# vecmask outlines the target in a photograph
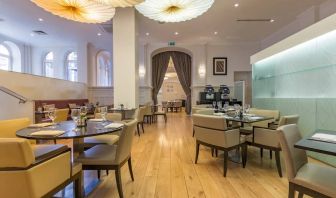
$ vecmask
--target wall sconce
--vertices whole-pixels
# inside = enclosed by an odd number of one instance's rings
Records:
[[[144,76],[145,78],[146,70],[144,67],[145,66],[140,66],[139,69],[139,76],[143,78]]]
[[[205,77],[206,71],[205,66],[203,65],[199,67],[198,72],[200,77]]]

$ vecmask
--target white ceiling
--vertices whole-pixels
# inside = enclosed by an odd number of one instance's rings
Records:
[[[139,34],[141,42],[165,42],[169,41],[198,43],[215,42],[257,42],[294,20],[296,16],[313,6],[318,5],[327,0],[216,0],[211,9],[203,15],[190,21],[178,23],[160,24],[139,14]],[[81,42],[93,42],[96,46],[110,50],[112,46],[112,35],[108,33],[103,33],[102,36],[97,36],[97,32],[102,32],[98,25],[92,24],[84,24],[63,19],[46,12],[28,0],[0,0],[0,18],[4,19],[0,24],[0,33],[19,40],[37,45],[42,45],[46,46],[55,45],[72,45]],[[275,19],[275,23],[265,22],[236,22],[236,19],[258,19],[260,18],[270,18]],[[48,36],[30,36],[31,30],[42,30],[48,33]],[[238,2],[241,5],[235,9],[234,4]],[[37,18],[43,18],[44,22],[39,22]],[[179,35],[174,35],[174,32],[179,32]],[[218,32],[217,36],[213,33]],[[150,35],[146,36],[147,31]]]

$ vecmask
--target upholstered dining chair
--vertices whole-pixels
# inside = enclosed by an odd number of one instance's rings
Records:
[[[303,197],[304,194],[312,197],[327,198],[336,197],[336,190],[335,186],[336,182],[336,170],[335,168],[312,163],[308,163],[308,159],[305,151],[300,149],[294,148],[294,144],[302,138],[299,130],[296,124],[292,124],[288,125],[285,125],[278,128],[278,135],[285,161],[287,175],[289,182],[289,189],[288,198],[294,198],[295,194],[295,190],[299,192],[299,197]]]
[[[284,125],[293,124],[298,124],[299,119],[299,115],[289,115],[285,116],[281,116],[279,120],[279,122],[269,123],[269,128],[276,128]]]
[[[55,112],[56,116],[55,119],[55,123],[58,123],[63,121],[67,121],[69,112],[69,109],[67,108],[65,109],[56,109]]]
[[[146,111],[146,107],[144,106],[141,107],[140,106],[138,111],[137,118],[137,130],[139,137],[140,135],[140,125],[141,127],[141,128],[144,134],[145,130],[144,129],[144,119]]]
[[[115,175],[119,196],[123,198],[122,184],[121,179],[121,168],[127,161],[128,163],[129,169],[132,181],[134,181],[131,159],[131,151],[134,134],[135,128],[137,124],[137,120],[133,120],[133,121],[126,123],[120,136],[119,142],[118,146],[110,145],[98,145],[91,148],[87,150],[76,159],[77,162],[82,163],[83,170],[115,170]]]
[[[224,177],[226,177],[227,170],[228,152],[235,149],[241,147],[243,162],[242,164],[245,169],[247,154],[247,147],[245,143],[244,137],[240,136],[239,128],[227,128],[227,126],[225,118],[215,116],[196,114],[192,115],[193,125],[195,132],[196,143],[196,147],[195,164],[197,164],[199,152],[200,145],[208,146],[209,147],[224,151]]]
[[[153,113],[153,120],[157,121],[158,116],[163,116],[163,117],[165,121],[166,124],[167,120],[167,108],[162,108],[162,111],[157,111]]]
[[[106,116],[106,120],[113,121],[122,121],[122,114],[120,113],[107,113]],[[95,118],[102,118],[101,113],[95,113]]]
[[[201,109],[196,111],[196,114],[209,115],[214,115],[215,111],[213,109],[209,108],[210,109]]]
[[[146,122],[147,123],[152,124],[153,120],[153,117],[152,106],[148,104],[144,106],[145,108],[144,119]]]
[[[74,181],[75,197],[82,197],[83,195],[81,191],[82,187],[81,181],[82,173],[81,164],[71,165],[71,149],[63,145],[39,145],[31,146],[28,140],[19,138],[0,138],[0,191],[2,197],[10,198],[25,197],[30,198],[47,197],[51,197],[69,184]]]
[[[17,138],[16,135],[16,131],[28,127],[31,123],[30,119],[28,118],[20,118],[16,119],[6,120],[1,120],[0,123],[0,138]],[[34,144],[37,142],[34,140],[30,140],[31,143]]]

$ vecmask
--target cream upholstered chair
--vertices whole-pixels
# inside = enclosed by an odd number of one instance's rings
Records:
[[[83,170],[115,170],[115,175],[119,196],[122,198],[123,196],[121,177],[121,167],[128,161],[129,170],[131,175],[132,182],[134,179],[132,170],[131,157],[131,151],[134,134],[135,128],[137,124],[137,120],[133,120],[133,121],[126,123],[121,133],[118,146],[108,145],[98,145],[87,150],[76,159],[77,162],[82,163],[83,167]]]
[[[139,137],[140,135],[140,125],[144,134],[145,131],[144,130],[144,119],[146,111],[146,107],[144,105],[143,107],[139,107],[139,109],[137,117],[137,130]]]
[[[336,190],[335,186],[336,182],[336,169],[332,167],[322,166],[318,164],[308,163],[307,155],[305,151],[300,149],[294,148],[294,144],[302,138],[299,130],[296,124],[292,124],[290,125],[286,125],[279,127],[278,135],[285,161],[287,175],[289,182],[289,191],[288,198],[294,198],[295,194],[295,190],[299,192],[299,197],[302,197],[303,194],[314,197],[319,197],[323,198],[330,197],[336,197]]]
[[[122,114],[120,113],[107,113],[106,116],[106,120],[118,122],[116,121],[122,121]],[[95,118],[102,118],[101,114],[99,113],[95,113]]]
[[[69,109],[65,108],[67,109],[56,109],[55,112],[56,116],[55,121],[55,123],[58,123],[63,121],[67,121],[69,112]]]
[[[31,198],[46,197],[50,197],[65,187],[73,181],[75,181],[75,197],[82,197],[81,186],[81,177],[82,173],[81,168],[81,164],[77,164],[73,169],[71,165],[71,149],[63,145],[37,145],[33,147],[30,144],[28,140],[19,138],[0,138],[0,187],[1,197],[11,198],[24,197]]]
[[[143,107],[145,107],[144,120],[145,121],[150,124],[152,123],[153,119],[153,114],[151,105],[147,104]]]
[[[153,113],[153,118],[156,122],[157,121],[157,117],[159,116],[163,116],[163,117],[165,121],[166,124],[167,120],[167,108],[162,108],[162,111],[157,111]]]
[[[215,111],[213,109],[209,108],[207,109],[201,109],[196,111],[196,114],[209,115],[214,115]]]
[[[200,145],[204,145],[215,149],[224,151],[224,177],[226,176],[227,170],[228,151],[242,147],[243,165],[244,168],[246,164],[247,152],[247,147],[244,138],[241,138],[239,128],[227,128],[226,120],[224,118],[216,116],[205,115],[197,114],[192,115],[193,121],[193,126],[195,131],[196,145],[196,149],[195,164],[197,164],[199,149]]]
[[[16,119],[6,120],[1,120],[0,123],[0,138],[17,138],[16,135],[16,131],[28,127],[31,123],[30,119],[28,118],[20,118]],[[30,140],[31,143],[35,144],[37,142],[34,140]]]
[[[102,135],[84,138],[84,147],[89,148],[99,144],[105,144],[112,145],[118,142],[119,138],[119,134],[105,134],[107,135]],[[106,118],[108,120],[114,122],[121,122],[122,116],[120,113],[107,113]],[[100,113],[96,113],[95,116],[95,118],[101,118],[101,114]]]
[[[286,116],[281,116],[279,121],[278,123],[274,122],[276,123],[271,123],[269,124],[269,128],[276,128],[284,125],[293,124],[298,124],[299,119],[299,115],[288,115]]]

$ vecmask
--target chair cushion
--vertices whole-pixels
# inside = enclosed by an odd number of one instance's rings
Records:
[[[82,165],[115,165],[117,164],[115,160],[116,155],[116,151],[117,147],[113,145],[97,145],[85,151],[76,159],[76,162],[82,163]]]
[[[112,145],[119,141],[119,136],[117,135],[100,135],[98,136],[88,137],[84,139],[84,143],[87,144],[105,144]]]
[[[68,149],[68,147],[64,145],[58,144],[54,145],[34,145],[32,146],[36,161],[37,160],[52,157],[61,153]]]
[[[305,187],[321,193],[328,196],[332,197],[336,197],[336,190],[335,186],[336,180],[336,169],[331,167],[323,166],[317,164],[307,163],[299,169],[295,177],[292,182],[294,183]]]

